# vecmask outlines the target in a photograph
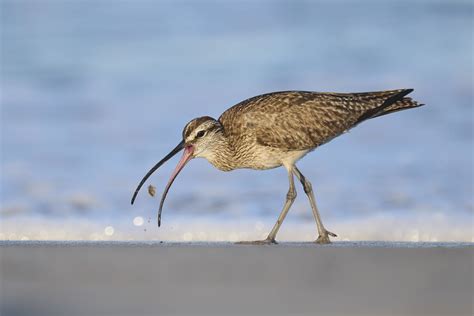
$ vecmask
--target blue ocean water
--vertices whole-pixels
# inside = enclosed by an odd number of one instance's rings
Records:
[[[427,106],[371,120],[309,154],[298,165],[312,182],[325,225],[344,239],[435,240],[472,241],[474,212],[473,189],[473,5],[471,1],[111,1],[1,1],[1,172],[0,239],[126,239],[229,240],[261,237],[271,229],[281,209],[288,186],[284,169],[264,171],[240,170],[223,174],[204,160],[191,161],[172,186],[163,214],[163,228],[156,228],[157,198],[150,198],[144,189],[134,206],[129,205],[132,192],[146,171],[180,142],[182,128],[192,118],[204,115],[218,117],[224,110],[246,98],[266,92],[282,90],[302,90],[347,92],[415,88],[411,96]],[[310,208],[301,188],[298,197],[282,229],[282,239],[314,239],[316,235]],[[164,165],[150,180],[160,194],[178,158]]]

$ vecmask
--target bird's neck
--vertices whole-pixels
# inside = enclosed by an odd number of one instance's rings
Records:
[[[235,157],[235,152],[233,147],[230,143],[228,138],[221,134],[215,138],[212,144],[208,149],[204,157],[214,166],[220,170],[225,171],[229,171],[237,168],[237,163]]]

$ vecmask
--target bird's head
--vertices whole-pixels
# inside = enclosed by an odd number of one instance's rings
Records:
[[[214,148],[223,130],[222,126],[220,122],[208,116],[204,116],[192,120],[183,128],[183,139],[185,146],[192,146],[193,154],[193,158],[196,157],[207,158],[214,153]]]
[[[184,148],[184,152],[182,157],[171,176],[161,198],[158,216],[158,227],[161,223],[161,213],[166,196],[172,184],[179,173],[190,159],[197,157],[209,158],[213,154],[217,138],[220,136],[223,130],[222,126],[220,122],[208,116],[192,119],[184,128],[182,134],[183,138],[181,142],[167,155],[148,171],[148,172],[140,182],[133,195],[131,202],[133,204],[139,191],[148,178],[162,165]]]

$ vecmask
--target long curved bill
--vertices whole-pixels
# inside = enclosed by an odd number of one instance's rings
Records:
[[[184,148],[184,141],[181,141],[173,150],[154,166],[153,166],[143,178],[140,182],[135,191],[133,195],[131,200],[131,204],[133,205],[139,191],[148,178],[162,165],[171,158]]]
[[[192,146],[186,146],[184,149],[184,153],[170,178],[164,191],[161,198],[158,216],[158,226],[162,225],[161,224],[161,215],[164,202],[168,192],[175,179],[180,172],[184,167],[189,160],[192,159],[192,155],[194,150]]]

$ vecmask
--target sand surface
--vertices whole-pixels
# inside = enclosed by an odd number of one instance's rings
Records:
[[[0,242],[1,268],[1,315],[405,315],[471,315],[473,310],[473,263],[474,247],[472,243],[412,243],[342,242],[327,246],[319,246],[309,243],[287,243],[274,246],[245,246],[222,243],[97,242],[96,242]]]

